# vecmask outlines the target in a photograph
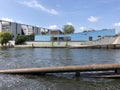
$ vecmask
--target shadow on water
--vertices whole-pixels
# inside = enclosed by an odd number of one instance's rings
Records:
[[[65,75],[61,74],[63,75],[49,75],[45,76],[37,75],[2,75],[2,76],[0,75],[1,78],[0,79],[1,80],[0,85],[0,89],[3,90],[118,90],[115,88],[120,88],[120,81],[115,79],[107,79],[99,78],[101,79],[92,78],[78,77],[74,77],[73,74]]]

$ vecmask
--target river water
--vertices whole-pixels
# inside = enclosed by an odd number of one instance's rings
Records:
[[[20,68],[39,67],[46,67],[59,66],[74,65],[103,64],[116,63],[120,63],[120,50],[106,49],[79,49],[59,48],[10,48],[4,49],[0,49],[0,69],[7,69]],[[95,78],[79,77],[75,77],[74,73],[69,73],[71,74],[66,73],[62,74],[61,73],[59,74],[51,74],[46,76],[34,75],[16,75],[4,74],[0,74],[0,90],[120,90],[120,80],[118,79],[113,79]]]

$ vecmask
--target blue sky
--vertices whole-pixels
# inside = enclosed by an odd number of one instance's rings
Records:
[[[80,32],[84,30],[82,29],[89,29],[91,28],[97,30],[103,29],[107,28],[107,29],[111,28],[115,28],[117,32],[120,32],[120,0],[0,0],[0,19],[26,24],[38,26],[46,28],[57,29],[62,29],[63,27],[63,25],[68,24],[73,25],[75,29],[75,32]]]

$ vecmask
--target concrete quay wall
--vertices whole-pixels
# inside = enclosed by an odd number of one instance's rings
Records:
[[[64,41],[52,42],[34,42],[36,41],[30,42],[25,42],[25,44],[23,45],[17,45],[14,47],[47,47],[45,48],[49,47],[47,48],[52,47],[63,47],[61,48],[65,47],[76,48],[76,47],[81,48],[105,48],[110,49],[108,48],[113,49],[120,48],[120,36],[116,36],[114,37],[103,37],[95,41],[83,41],[79,42],[81,41],[77,42],[71,42],[67,41],[69,42],[66,41],[62,42]]]
[[[86,46],[81,44],[83,43],[82,42],[26,42],[25,44],[30,46],[37,47],[75,47]]]

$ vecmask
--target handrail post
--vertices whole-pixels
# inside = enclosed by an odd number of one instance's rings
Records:
[[[115,72],[115,73],[120,74],[120,69],[116,69]]]
[[[75,77],[79,77],[80,76],[80,72],[78,71],[77,70],[75,75],[77,76]]]

